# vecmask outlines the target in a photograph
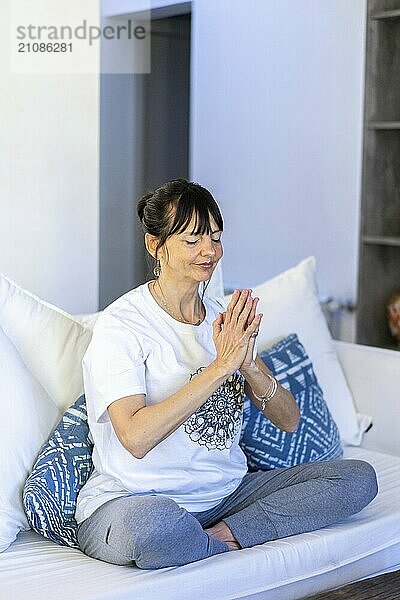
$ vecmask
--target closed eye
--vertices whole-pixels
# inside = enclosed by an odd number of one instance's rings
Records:
[[[196,244],[199,240],[191,241],[186,240],[186,243],[190,245]],[[221,243],[221,238],[217,239],[213,239],[211,240],[215,243]]]

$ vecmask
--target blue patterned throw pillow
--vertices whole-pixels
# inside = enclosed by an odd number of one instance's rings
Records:
[[[299,464],[341,458],[343,454],[338,427],[332,417],[313,369],[312,363],[296,334],[291,334],[266,351],[259,354],[261,358],[282,386],[289,390],[295,398],[302,414],[298,429],[294,432],[285,432],[273,425],[246,395],[244,399],[244,415],[240,441],[240,445],[247,458],[249,471],[289,467]]]
[[[61,545],[79,548],[76,533],[77,525],[74,517],[77,496],[81,488],[87,480],[92,470],[92,461],[91,457],[93,446],[88,426],[85,396],[81,395],[65,413],[46,444],[41,449],[32,471],[26,481],[23,492],[23,502],[28,521],[32,528],[37,532]]]

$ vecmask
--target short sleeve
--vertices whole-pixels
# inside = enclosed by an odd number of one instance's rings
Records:
[[[143,351],[136,334],[128,327],[122,323],[114,316],[104,313],[98,319],[93,330],[92,339],[84,356],[82,362],[85,394],[88,402],[93,408],[96,422],[104,422],[109,420],[107,409],[112,402],[125,396],[137,394],[146,394],[145,375],[145,361]]]

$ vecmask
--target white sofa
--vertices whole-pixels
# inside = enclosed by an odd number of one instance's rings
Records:
[[[47,597],[62,600],[119,600],[146,599],[185,600],[194,597],[204,600],[261,599],[286,600],[297,599],[400,568],[400,447],[398,431],[400,427],[400,352],[340,342],[333,342],[358,412],[372,416],[373,426],[364,436],[360,446],[345,445],[345,458],[359,458],[369,461],[378,472],[379,494],[364,510],[343,522],[320,530],[265,543],[248,549],[217,555],[188,565],[151,571],[141,570],[135,567],[122,567],[91,559],[78,550],[59,546],[32,531],[20,531],[16,539],[0,556],[0,600],[42,600]],[[25,362],[38,374],[42,365],[30,358],[18,328],[20,324],[10,326],[11,320],[4,317],[2,327],[13,340]],[[56,394],[57,381],[43,380],[46,389]],[[19,295],[13,302],[26,302]],[[31,323],[35,317],[30,313]]]

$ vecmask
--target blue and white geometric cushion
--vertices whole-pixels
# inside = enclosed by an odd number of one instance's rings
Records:
[[[77,524],[74,518],[77,496],[80,490],[87,480],[93,468],[92,458],[93,443],[87,422],[87,416],[85,396],[81,395],[66,412],[48,440],[41,449],[32,471],[26,481],[23,492],[23,499],[24,507],[29,523],[34,530],[46,537],[61,545],[79,548],[76,534]]]
[[[298,428],[295,432],[285,432],[273,425],[246,395],[244,401],[244,412],[240,442],[241,447],[247,458],[249,471],[253,471],[258,469],[267,470],[276,468],[289,467],[299,464],[341,458],[343,454],[339,431],[324,399],[322,390],[315,375],[311,361],[296,334],[291,334],[266,351],[259,355],[283,387],[291,391],[301,411],[301,418]]]

